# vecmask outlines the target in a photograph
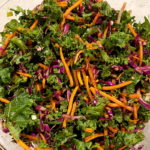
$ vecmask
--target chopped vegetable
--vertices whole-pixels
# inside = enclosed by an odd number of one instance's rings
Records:
[[[26,150],[34,149],[37,150],[100,150],[128,150],[144,139],[143,130],[146,122],[150,121],[150,56],[150,21],[145,17],[144,23],[136,23],[134,18],[129,11],[125,10],[126,2],[119,11],[112,8],[107,1],[99,0],[43,0],[43,2],[32,10],[25,10],[19,7],[15,9],[11,9],[14,15],[19,15],[18,19],[13,19],[5,25],[4,29],[1,33],[2,38],[0,52],[0,118],[2,122],[3,131],[12,135],[16,142]]]

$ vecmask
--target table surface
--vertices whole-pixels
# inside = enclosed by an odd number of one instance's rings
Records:
[[[136,16],[136,20],[139,22],[144,20],[144,16],[148,16],[146,17],[150,18],[150,8],[149,10],[150,4],[150,0],[107,0],[111,5],[113,8],[120,9],[123,3],[123,2],[127,2],[127,10],[132,10],[132,15]],[[7,17],[7,12],[8,12],[10,8],[15,8],[16,6],[20,6],[25,9],[33,9],[36,5],[41,3],[43,1],[41,0],[0,0],[0,21],[1,19],[0,27],[0,31],[2,31],[5,24],[12,19],[16,17],[15,16],[11,17]],[[7,150],[23,150],[18,145],[11,142],[12,139],[11,138],[8,134],[4,134],[0,129],[0,144]],[[143,150],[150,150],[150,129],[150,121],[146,126],[145,131],[144,129],[145,139],[142,143],[144,146]]]

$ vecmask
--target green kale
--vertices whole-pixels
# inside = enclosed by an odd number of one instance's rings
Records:
[[[109,2],[103,1],[105,2],[98,2],[94,4],[92,4],[93,8],[94,8],[98,9],[100,13],[101,13],[105,16],[111,17],[113,12],[112,9],[108,3]]]
[[[114,47],[124,48],[127,44],[128,46],[128,44],[131,39],[131,35],[127,34],[123,32],[116,32],[112,34],[108,37],[108,38],[104,40],[104,44],[106,48],[110,49]]]
[[[9,127],[11,132],[12,130],[12,133],[11,134],[17,138],[18,138],[17,134],[14,134],[14,132],[16,133],[18,130],[18,133],[20,132],[28,126],[28,125],[33,126],[35,123],[35,121],[31,119],[31,115],[34,115],[35,113],[32,108],[35,102],[35,100],[30,97],[31,96],[26,93],[22,93],[18,95],[10,102],[12,103],[7,104],[7,105],[5,109],[4,113],[6,120],[7,125],[8,123],[8,129]],[[17,131],[15,131],[16,129]]]

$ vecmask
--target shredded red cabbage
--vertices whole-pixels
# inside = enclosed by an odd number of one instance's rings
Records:
[[[139,98],[139,102],[146,108],[149,110],[150,110],[150,104],[149,104],[146,102],[141,98]]]

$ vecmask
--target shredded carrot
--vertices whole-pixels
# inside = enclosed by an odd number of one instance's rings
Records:
[[[103,38],[106,38],[108,30],[108,27],[105,28],[107,29],[105,29],[103,34]]]
[[[97,20],[100,16],[101,16],[103,15],[98,12],[95,16],[93,20],[90,24],[81,25],[80,27],[87,27],[88,26],[89,27],[95,25]]]
[[[71,57],[67,62],[68,67],[73,64],[73,59]]]
[[[132,99],[133,98],[140,98],[141,96],[142,95],[136,93],[134,94],[130,94],[128,97]]]
[[[122,97],[127,97],[127,93],[124,92],[122,93],[121,94]]]
[[[137,120],[138,118],[138,111],[140,107],[140,105],[134,104],[133,106],[133,110],[134,120]]]
[[[124,104],[127,105],[128,104],[127,100],[125,96],[123,96],[122,99]],[[124,107],[123,110],[124,114],[126,111],[126,109]]]
[[[116,23],[119,24],[121,20],[122,15],[125,9],[127,3],[125,2],[124,2],[122,7],[118,15],[118,17]]]
[[[88,98],[84,96],[83,99],[87,102],[90,100]]]
[[[36,86],[36,90],[37,92],[41,91],[41,85],[37,83],[36,82],[35,88]]]
[[[118,150],[123,150],[129,146],[124,145],[126,146],[124,146],[119,148]]]
[[[77,71],[75,70],[73,70],[73,75],[76,86],[79,86],[79,82],[77,76]]]
[[[2,49],[6,49],[11,39],[15,36],[16,36],[16,33],[11,33],[7,35],[7,37],[2,45],[1,49],[2,47]]]
[[[61,2],[57,2],[57,5],[61,7],[65,7],[68,6],[68,2],[66,1],[61,1],[63,2],[59,1]]]
[[[48,70],[49,68],[49,67],[41,63],[38,64],[38,65],[45,70]]]
[[[131,120],[131,119],[128,121],[134,124],[138,124],[137,123],[138,120]]]
[[[47,140],[46,139],[42,133],[40,133],[40,136],[42,140],[45,144],[47,144]]]
[[[117,133],[119,129],[117,128],[113,128],[109,126],[108,127],[108,128],[111,132],[116,133]]]
[[[32,75],[26,73],[20,72],[16,72],[17,74],[27,77],[32,77]]]
[[[21,140],[16,140],[17,143],[23,148],[25,149],[23,150],[30,150],[32,149]]]
[[[90,79],[91,79],[92,84],[96,89],[97,87],[96,82],[94,78],[93,71],[91,67],[88,67],[88,71]]]
[[[96,94],[97,96],[96,91],[94,87],[90,87],[90,89],[93,95],[96,96]]]
[[[76,110],[77,104],[78,103],[74,102],[72,108],[71,112],[71,116],[74,116]]]
[[[75,65],[78,60],[80,54],[85,52],[82,50],[80,50],[76,55],[74,61],[74,63]]]
[[[109,116],[106,112],[104,115],[105,118],[108,118]]]
[[[65,128],[66,128],[67,124],[67,120],[68,119],[64,118],[62,127]]]
[[[56,111],[56,104],[55,100],[51,100],[51,109],[55,111]]]
[[[103,95],[103,96],[117,104],[121,107],[123,107],[130,111],[133,111],[132,107],[126,105],[117,99],[113,96],[111,96],[108,94],[99,90],[98,89],[99,94]],[[91,87],[93,91],[94,90],[94,88],[96,93],[96,89],[93,87]]]
[[[34,30],[37,25],[39,21],[37,20],[35,20],[35,21],[30,27],[31,30]]]
[[[136,33],[132,25],[131,24],[127,24],[127,28],[130,30],[134,37],[137,37],[138,34]]]
[[[74,84],[72,76],[68,66],[63,55],[62,48],[61,46],[60,48],[60,55],[62,62],[63,63],[68,77],[70,82],[70,86],[71,88]]]
[[[46,80],[47,79],[43,78],[42,83],[42,88],[45,89],[46,87]]]
[[[104,150],[104,148],[100,146],[100,147],[96,149],[98,150]]]
[[[140,47],[138,52],[139,54],[139,66],[143,65],[142,64],[143,58],[143,45],[141,41],[139,43],[139,47]]]
[[[10,101],[6,99],[2,98],[0,98],[0,101],[4,103],[10,103]]]
[[[44,148],[36,147],[33,149],[38,150],[53,150],[53,148]]]
[[[37,140],[39,139],[35,136],[28,135],[24,134],[21,134],[21,136],[27,138],[31,140]]]
[[[116,89],[121,88],[128,85],[132,83],[132,81],[127,81],[122,83],[121,83],[117,85],[110,86],[106,86],[102,87],[102,90],[112,90]]]
[[[76,86],[73,91],[70,98],[68,107],[67,114],[68,115],[71,113],[73,101],[76,94],[79,88],[80,87]]]
[[[72,21],[79,22],[83,23],[84,21],[82,17],[78,17],[78,21],[76,18],[76,17],[68,15],[66,18],[67,19]]]
[[[108,103],[107,105],[110,107],[115,107],[113,108],[117,107],[119,107],[121,106],[115,103]]]
[[[84,131],[89,133],[93,133],[94,131],[94,129],[90,128],[85,128]]]
[[[77,34],[75,34],[75,38],[81,42],[84,43],[84,42],[81,37]]]
[[[107,136],[108,134],[108,130],[106,128],[104,131],[104,136]]]
[[[85,142],[88,142],[96,138],[104,136],[104,134],[102,133],[96,133],[96,134],[89,136],[85,138],[84,139]]]
[[[82,87],[83,84],[82,77],[81,76],[81,72],[79,71],[77,71],[77,77],[79,82]]]
[[[83,0],[79,0],[75,2],[72,6],[67,9],[63,15],[63,19],[61,23],[61,30],[63,26],[65,23],[65,21],[67,17],[71,12],[71,11],[79,6],[81,5],[79,4],[81,4]]]
[[[117,80],[121,79],[119,78],[125,73],[123,72],[121,73],[120,74],[116,79]]]
[[[89,77],[87,76],[86,75],[85,71],[82,71],[83,78],[86,89],[90,99],[91,101],[93,98],[93,97],[90,90],[88,82],[89,82]]]

